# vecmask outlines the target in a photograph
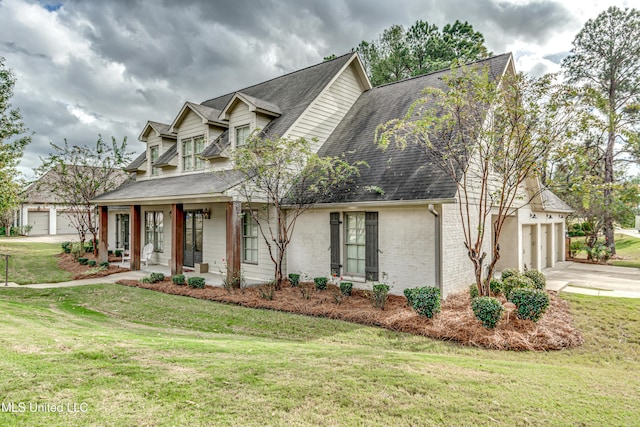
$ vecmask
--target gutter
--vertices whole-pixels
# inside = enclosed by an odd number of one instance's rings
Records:
[[[441,218],[438,212],[434,208],[434,204],[429,204],[428,207],[429,212],[434,216],[434,239],[435,259],[434,263],[436,271],[435,272],[436,284],[440,291],[442,295],[443,292],[442,279],[441,256],[442,252],[441,241]]]

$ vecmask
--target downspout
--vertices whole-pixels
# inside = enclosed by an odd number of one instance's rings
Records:
[[[435,262],[434,262],[436,271],[435,272],[436,284],[442,295],[443,289],[442,283],[441,260],[441,254],[442,250],[441,245],[441,219],[439,214],[434,208],[434,204],[429,204],[428,207],[429,212],[434,216],[434,236]]]

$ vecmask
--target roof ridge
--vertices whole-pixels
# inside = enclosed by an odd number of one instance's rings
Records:
[[[217,96],[213,98],[208,99],[200,103],[200,105],[229,95],[232,95],[239,92],[243,92],[254,87],[285,77],[319,66],[344,58],[346,56],[351,56],[357,52],[349,52],[328,61],[324,61],[296,70],[290,72],[267,80],[262,81],[252,85]]]
[[[376,86],[371,89],[376,89],[396,84],[405,82],[411,80],[449,71],[451,68],[449,67],[427,73],[405,78],[397,81],[387,83],[377,86]],[[458,68],[462,65],[467,66],[487,61],[493,60],[500,57],[505,56],[512,55],[513,54],[510,52],[497,55],[462,64],[455,67]]]

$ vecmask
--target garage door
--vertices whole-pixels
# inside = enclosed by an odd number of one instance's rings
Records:
[[[78,231],[72,226],[72,223],[69,217],[70,214],[65,212],[58,212],[56,219],[56,234],[74,234]]]
[[[33,235],[44,235],[49,234],[49,211],[35,211],[33,212],[28,212],[28,222],[31,227],[30,234]]]

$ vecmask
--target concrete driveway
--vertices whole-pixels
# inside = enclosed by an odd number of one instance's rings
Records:
[[[0,236],[0,242],[4,241],[11,242],[31,242],[54,243],[60,243],[70,241],[79,241],[78,234],[65,234],[63,235],[45,235],[31,236],[9,237]],[[90,239],[88,237],[87,241]]]
[[[617,297],[640,298],[640,269],[636,268],[620,267],[605,265],[564,262],[543,271],[547,277],[548,288],[568,292],[592,295]]]

